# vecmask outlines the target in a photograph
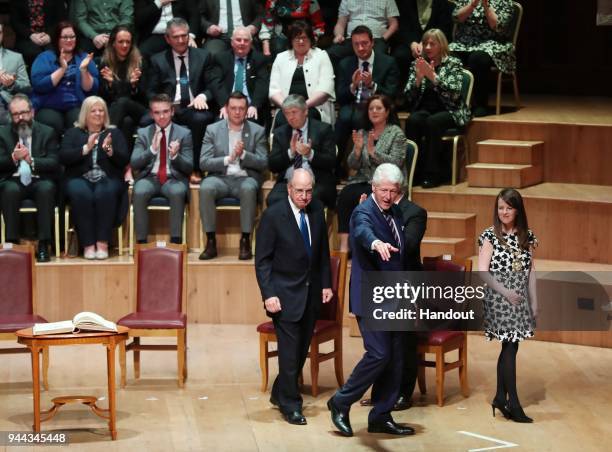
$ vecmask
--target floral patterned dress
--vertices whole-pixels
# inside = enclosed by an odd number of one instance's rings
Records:
[[[517,235],[514,233],[502,235],[505,243],[496,237],[493,227],[488,227],[480,236],[478,240],[479,246],[482,246],[485,240],[490,242],[493,246],[493,252],[490,263],[489,270],[495,279],[509,289],[514,290],[523,295],[523,300],[516,306],[512,304],[504,297],[496,291],[487,287],[484,302],[484,323],[485,335],[488,340],[496,339],[501,341],[505,340],[515,342],[534,336],[535,324],[529,303],[528,290],[528,282],[532,261],[532,255],[531,248],[535,248],[538,242],[532,231],[528,231],[530,250],[520,248]],[[520,266],[521,270],[516,270],[515,266]]]
[[[497,16],[497,30],[492,30],[488,25],[483,8],[480,2],[471,15],[462,23],[457,23],[454,39],[449,45],[450,51],[463,52],[483,51],[491,57],[496,67],[503,73],[513,73],[516,69],[516,59],[514,46],[512,42],[513,27],[515,23],[514,18],[514,6],[512,0],[489,0],[490,7],[494,10]],[[458,11],[470,3],[470,0],[457,0],[453,15],[456,21]]]

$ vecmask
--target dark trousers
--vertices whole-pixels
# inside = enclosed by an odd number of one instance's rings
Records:
[[[456,126],[454,119],[449,112],[445,111],[433,113],[424,110],[420,110],[411,113],[406,123],[406,136],[417,143],[419,151],[415,174],[415,180],[418,181],[426,179],[435,182],[442,182],[447,175],[450,162],[444,161],[442,137],[445,131]]]
[[[371,184],[366,182],[360,183],[348,184],[342,189],[338,196],[337,204],[338,226],[338,233],[349,233],[349,224],[351,215],[354,209],[359,203],[360,196],[364,193],[368,195],[372,193]]]
[[[23,199],[29,198],[33,200],[37,209],[37,227],[39,240],[50,240],[52,236],[52,217],[55,204],[56,188],[55,183],[51,180],[33,178],[31,182],[28,186],[24,186],[18,178],[13,177],[7,180],[0,186],[2,214],[4,218],[6,230],[6,240],[12,242],[17,242],[19,239],[19,209]]]
[[[17,39],[15,45],[15,49],[17,52],[22,54],[29,73],[31,72],[31,67],[33,62],[37,56],[45,50],[50,49],[50,46],[39,46],[35,44],[29,39]]]
[[[128,148],[131,152],[133,148],[134,140],[133,136],[142,117],[146,114],[147,110],[145,106],[135,100],[128,97],[121,97],[113,101],[109,106],[109,117],[111,124],[115,125],[120,129],[129,145]]]
[[[486,53],[482,51],[475,51],[473,52],[455,52],[454,54],[462,60],[463,64],[474,76],[474,82],[472,100],[472,104],[473,108],[486,108],[488,104],[488,95],[491,90],[491,69],[494,65],[492,58]]]
[[[78,119],[80,107],[74,107],[64,112],[48,108],[41,108],[35,115],[35,120],[49,126],[54,129],[58,138],[61,138],[66,130],[74,126],[74,124]]]
[[[403,347],[404,353],[404,358],[400,388],[400,395],[410,399],[414,391],[417,378],[418,365],[417,350],[418,337],[416,333],[412,332],[404,333],[404,343]]]
[[[231,47],[231,42],[230,38],[227,34],[223,34],[218,37],[207,37],[202,47],[208,51],[212,56],[230,49]]]
[[[141,40],[138,47],[143,57],[148,59],[152,56],[169,48],[169,46],[165,40],[164,34],[151,34]]]
[[[125,184],[121,179],[105,177],[95,183],[89,181],[81,177],[67,179],[65,186],[66,195],[70,201],[72,217],[76,228],[80,245],[86,247],[94,244],[98,241],[106,242],[110,241],[113,225],[117,216],[117,210],[119,202],[125,188]]]
[[[392,50],[391,54],[396,60],[399,71],[400,77],[399,82],[400,92],[400,96],[402,96],[405,87],[409,76],[410,66],[414,59],[410,47],[411,42],[401,42],[396,45]]]
[[[404,355],[403,344],[403,336],[407,333],[403,332],[368,331],[364,326],[361,317],[357,317],[358,323],[366,352],[354,369],[346,383],[337,391],[334,397],[334,402],[341,411],[348,412],[352,404],[360,400],[368,388],[372,385],[371,399],[373,407],[370,412],[368,418],[369,423],[385,422],[391,419],[391,412],[399,395]]]
[[[365,105],[353,104],[341,106],[336,120],[334,132],[338,150],[336,162],[336,175],[340,177],[347,174],[343,167],[344,161],[348,154],[346,147],[353,130],[365,129],[366,125],[366,118]]]
[[[316,320],[316,313],[309,300],[302,318],[296,322],[285,321],[272,317],[278,342],[278,360],[279,372],[273,384],[271,395],[278,401],[281,412],[285,413],[302,410],[302,397],[299,391],[298,378],[304,365],[308,352]]]

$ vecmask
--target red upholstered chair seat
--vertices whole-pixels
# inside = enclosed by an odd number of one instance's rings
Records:
[[[124,326],[135,329],[173,329],[186,328],[186,314],[178,312],[135,312],[121,318],[117,323]]]
[[[36,323],[47,323],[46,319],[38,315],[32,314],[27,314],[9,315],[3,314],[5,315],[0,315],[0,333],[8,333],[15,332],[21,329],[32,327]]]
[[[429,345],[442,345],[446,342],[453,339],[458,338],[462,338],[465,333],[460,331],[431,331],[426,339]],[[419,341],[423,340],[420,336]]]
[[[265,333],[267,334],[276,332],[275,331],[274,326],[272,321],[268,321],[260,324],[257,327],[257,332],[261,333]]]

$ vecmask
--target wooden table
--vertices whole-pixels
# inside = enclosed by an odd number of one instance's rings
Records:
[[[34,432],[40,432],[40,423],[50,419],[56,414],[59,408],[68,403],[82,403],[89,406],[95,414],[109,421],[109,428],[112,439],[116,440],[116,412],[115,389],[115,349],[117,344],[127,339],[129,328],[118,325],[118,332],[96,332],[59,334],[34,336],[31,328],[23,329],[16,332],[18,342],[28,347],[31,353],[32,369],[34,421],[33,428]],[[87,344],[101,344],[106,347],[108,391],[108,409],[103,409],[96,405],[97,397],[84,395],[55,397],[52,401],[54,405],[49,410],[40,412],[40,395],[39,352],[44,347],[58,345],[84,345]]]

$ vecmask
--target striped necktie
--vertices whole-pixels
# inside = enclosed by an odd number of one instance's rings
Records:
[[[391,229],[394,239],[398,248],[401,246],[401,241],[400,239],[399,232],[391,214],[383,212],[383,216]]]

